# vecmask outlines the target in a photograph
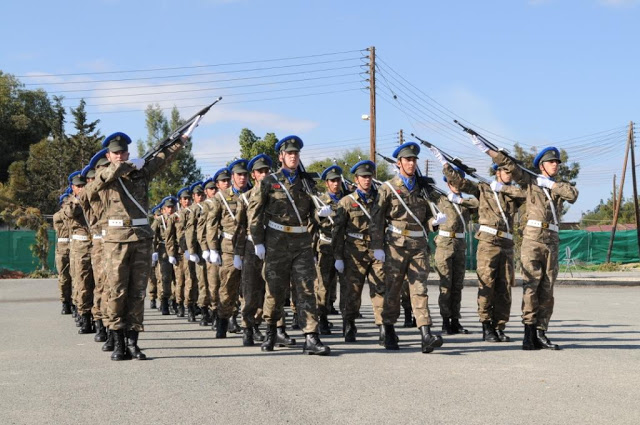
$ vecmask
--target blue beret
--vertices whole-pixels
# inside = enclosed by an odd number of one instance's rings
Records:
[[[465,172],[458,167],[454,165],[451,165],[452,168],[460,174],[462,178],[465,178],[466,174]],[[443,181],[446,182],[447,182],[447,180],[446,176],[443,176]]]
[[[61,205],[64,200],[64,198],[68,197],[70,195],[66,192],[62,194],[59,198],[59,205]]]
[[[300,151],[303,147],[303,141],[299,137],[294,135],[290,135],[281,139],[276,143],[275,148],[276,152],[280,152],[281,150],[288,151]]]
[[[540,162],[543,162],[552,160],[556,160],[561,161],[560,154],[559,150],[555,147],[547,147],[538,153],[533,162],[534,167],[537,169],[539,166]]]
[[[68,186],[65,191],[64,193],[67,193],[65,194],[70,195],[72,192],[72,188],[69,186]]]
[[[214,175],[213,180],[216,181],[226,179],[230,179],[230,173],[229,169],[225,167],[218,170]]]
[[[234,161],[229,164],[228,169],[230,173],[246,173],[248,172],[247,163],[248,165],[248,160],[244,159],[241,158]]]
[[[189,187],[184,187],[177,192],[177,197],[180,198],[181,198],[184,193],[185,195],[184,197],[190,198],[191,197],[191,193],[189,189]]]
[[[351,167],[350,172],[355,175],[373,175],[376,169],[375,163],[370,160],[361,160]]]
[[[159,205],[161,207],[170,206],[174,206],[178,203],[178,199],[176,197],[169,195],[162,199],[162,200]]]
[[[68,182],[70,185],[73,179],[76,175],[80,175],[81,173],[81,171],[73,171],[68,177]]]
[[[392,155],[394,158],[411,157],[417,157],[420,152],[420,147],[417,143],[413,142],[406,142],[396,148]]]
[[[271,167],[273,163],[272,159],[266,154],[262,153],[262,154],[257,155],[250,160],[248,164],[248,168],[251,172],[255,169],[259,169],[267,167]]]
[[[497,164],[493,163],[492,166],[493,171],[497,171],[499,167],[498,166]]]
[[[189,189],[192,193],[197,192],[203,192],[203,183],[202,181],[198,181],[189,186]]]
[[[106,147],[95,154],[90,160],[88,165],[89,169],[95,169],[98,165],[99,160],[100,160],[104,158],[106,161],[106,152],[107,154],[108,150]]]
[[[156,206],[155,206],[151,209],[151,213],[155,215],[155,214],[159,207],[157,204]]]
[[[103,148],[108,148],[110,152],[115,152],[124,150],[128,150],[128,145],[131,144],[131,140],[129,136],[124,133],[120,132],[116,132],[106,137],[103,142],[102,145]]]
[[[321,175],[321,179],[323,180],[339,178],[342,174],[342,168],[337,165],[332,165],[325,169]]]
[[[87,173],[93,168],[88,167],[90,166],[88,165],[81,170],[80,174],[81,176],[86,178],[87,177]]]

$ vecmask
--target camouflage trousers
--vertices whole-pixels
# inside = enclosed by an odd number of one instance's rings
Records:
[[[58,284],[60,295],[60,302],[71,302],[72,282],[70,268],[70,251],[68,247],[68,242],[61,242],[64,247],[60,247],[60,242],[57,246],[55,256],[56,268],[58,272]]]
[[[156,300],[158,297],[158,285],[159,265],[157,262],[155,265],[151,264],[151,270],[149,275],[149,279],[147,287],[148,295],[150,300]]]
[[[172,295],[172,285],[174,278],[173,266],[169,263],[167,254],[163,244],[158,250],[158,262],[156,266],[156,280],[158,283],[157,288],[157,297],[161,299],[164,298],[170,299]]]
[[[478,300],[478,313],[480,322],[493,322],[499,330],[504,330],[506,324],[509,320],[512,300],[511,295],[511,288],[515,283],[515,278],[513,252],[513,247],[502,247],[487,241],[479,240],[477,252]]]
[[[558,272],[558,244],[550,244],[550,245],[527,239],[523,239],[521,250],[521,257],[523,278],[522,323],[532,325],[536,325],[538,329],[547,330],[554,306],[554,298],[553,291]]]
[[[176,258],[177,264],[173,265],[174,271],[175,280],[174,293],[174,297],[175,301],[179,304],[184,304],[185,288],[186,272],[185,262],[183,254],[178,254]]]
[[[201,307],[206,307],[208,308],[211,303],[210,293],[209,288],[207,277],[207,261],[201,258],[199,263],[195,263],[194,266],[196,271],[198,290],[197,305]]]
[[[92,240],[91,261],[94,280],[93,302],[93,306],[91,310],[94,320],[103,319],[102,314],[102,293],[104,289],[104,275],[103,250],[103,243],[101,238]]]
[[[345,298],[344,306],[342,309],[343,319],[347,321],[353,321],[357,319],[359,315],[361,305],[363,288],[366,279],[369,284],[369,293],[372,303],[375,322],[376,325],[382,325],[382,312],[385,292],[384,281],[384,264],[374,259],[371,252],[367,249],[347,242],[344,249],[344,259],[345,269],[343,290],[340,296]]]
[[[460,319],[461,302],[465,271],[465,247],[462,243],[455,247],[448,244],[444,246],[440,245],[436,246],[435,259],[435,266],[440,278],[439,290],[440,288],[439,301],[440,315],[444,318],[455,318]]]
[[[198,297],[198,278],[196,272],[196,264],[193,262],[187,260],[189,259],[185,259],[183,254],[183,264],[185,276],[184,283],[184,301],[186,305],[192,304],[196,304]]]
[[[284,303],[288,286],[294,284],[296,293],[296,311],[300,327],[305,334],[318,332],[317,309],[317,301],[314,289],[316,274],[313,251],[309,234],[288,234],[272,229],[267,229],[265,244],[266,252],[264,263],[263,274],[266,284],[263,314],[266,324],[277,325],[284,315]],[[294,297],[292,292],[292,302]]]
[[[388,244],[385,248],[386,259],[383,266],[385,292],[382,313],[383,324],[395,324],[400,314],[400,303],[403,284],[406,278],[409,289],[411,303],[418,327],[433,324],[428,305],[428,299],[427,280],[429,272],[429,257],[427,249],[409,249]]]
[[[331,303],[330,297],[336,290],[338,273],[335,267],[335,258],[331,249],[331,245],[327,243],[320,245],[317,252],[317,261],[316,270],[317,278],[315,284],[315,289],[317,300],[317,307],[318,315],[325,316],[330,313]]]
[[[83,314],[91,312],[93,301],[94,281],[91,260],[91,254],[92,244],[90,240],[86,241],[73,240],[71,247],[70,259],[74,264],[74,274],[72,278],[75,286],[75,302],[79,314]]]
[[[237,309],[237,305],[239,297],[239,293],[241,281],[241,271],[235,268],[233,264],[233,254],[224,252],[221,254],[222,258],[222,264],[220,267],[220,285],[219,292],[220,296],[218,312],[218,318],[227,319],[231,317]]]
[[[206,266],[210,305],[212,310],[213,311],[217,312],[220,302],[220,297],[219,293],[220,285],[220,268],[218,265],[207,262]]]
[[[109,325],[112,330],[130,330],[143,331],[144,303],[146,288],[151,268],[151,240],[141,240],[133,242],[104,242],[103,247],[106,264],[106,280],[110,289],[109,306],[108,312],[109,316]]]

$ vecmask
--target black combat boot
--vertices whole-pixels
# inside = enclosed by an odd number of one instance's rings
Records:
[[[240,333],[242,332],[242,328],[238,325],[237,320],[237,313],[235,313],[231,318],[229,322],[229,333],[233,333],[235,334]]]
[[[195,311],[195,305],[192,303],[191,302],[188,306],[188,322],[196,322]]]
[[[398,342],[396,334],[394,325],[387,325],[383,325],[385,337],[384,341],[384,345],[385,349],[390,350],[399,350]]]
[[[83,316],[78,312],[76,312],[75,321],[76,327],[81,327],[83,323]]]
[[[291,329],[295,330],[299,330],[300,329],[298,317],[297,312],[295,313],[293,313],[292,320]]]
[[[493,326],[496,330],[497,335],[501,343],[502,342],[509,342],[511,341],[510,337],[505,334],[504,331],[504,330],[499,329],[497,325],[494,322]]]
[[[379,329],[379,339],[378,343],[380,346],[384,346],[385,336],[385,330],[384,326],[380,325],[377,325]]]
[[[541,348],[545,349],[556,350],[560,350],[560,349],[559,345],[555,344],[550,341],[546,335],[546,331],[541,329],[537,329],[536,332],[537,345]]]
[[[443,316],[442,321],[443,319],[442,327],[442,331],[448,335],[450,335],[454,334],[454,332],[451,326],[451,319],[449,318],[444,318]]]
[[[451,327],[455,335],[456,334],[469,334],[470,332],[462,326],[457,318],[452,318],[451,321]]]
[[[70,304],[72,318],[77,318],[77,306],[76,308],[75,304],[71,303],[71,306]]]
[[[500,342],[500,340],[493,326],[490,322],[484,322],[482,323],[483,329],[483,341],[494,343],[495,342]]]
[[[217,322],[216,335],[216,339],[219,339],[226,338],[229,324],[229,319],[227,319],[219,318]]]
[[[303,354],[315,355],[326,356],[330,355],[330,347],[324,345],[319,338],[318,333],[306,333],[305,336],[305,340],[303,348]]]
[[[254,336],[253,327],[247,327],[243,329],[243,346],[253,346],[254,344]]]
[[[185,312],[184,303],[179,303],[177,306],[176,316],[179,317],[185,317]]]
[[[93,325],[92,317],[90,312],[86,313],[85,312],[82,316],[80,329],[78,331],[79,334],[84,334],[95,333],[95,329]]]
[[[96,327],[96,334],[94,338],[95,343],[96,342],[105,342],[107,339],[107,334],[106,329],[103,324],[103,319],[99,319],[95,321]]]
[[[422,353],[431,353],[434,349],[443,346],[443,340],[441,336],[437,335],[433,335],[430,330],[430,326],[425,325],[420,327],[421,338],[422,346]]]
[[[529,325],[525,324],[524,329],[523,350],[538,350],[541,348],[538,344],[536,333],[536,329],[535,325]]]
[[[335,308],[333,305],[334,304],[331,304],[330,309],[330,310],[329,314],[334,315],[338,315],[340,314]]]
[[[344,334],[345,342],[356,342],[356,338],[357,330],[355,323],[356,322],[352,320],[348,320],[346,321],[345,322],[345,332]]]
[[[176,302],[175,299],[171,300],[171,306],[170,304],[171,310],[171,314],[178,315],[179,311],[179,310],[177,302]]]
[[[277,329],[276,325],[267,325],[267,329],[265,341],[261,345],[261,351],[273,351],[276,343],[277,337]]]
[[[102,351],[108,352],[109,351],[113,351],[115,342],[114,337],[114,332],[109,329],[107,329],[107,338],[105,343],[102,347]]]
[[[169,309],[169,300],[166,298],[162,298],[161,301],[160,306],[160,310],[162,315],[168,315],[170,314]]]
[[[150,304],[149,308],[152,309],[157,309],[157,304],[155,299],[151,300],[150,299]]]
[[[194,304],[194,312],[195,316],[201,315],[202,313],[202,309],[196,304]]]
[[[111,356],[111,360],[117,361],[126,360],[127,358],[127,347],[125,343],[125,331],[122,329],[112,331],[114,340],[114,348],[113,352]]]
[[[129,330],[128,333],[128,347],[133,350],[132,355],[134,359],[141,360],[146,360],[146,356],[141,350],[138,345],[139,331]]]
[[[296,345],[296,340],[288,335],[286,331],[285,326],[279,326],[281,327],[277,327],[276,338],[276,344],[280,347],[291,347]]]
[[[326,315],[320,315],[319,318],[318,328],[321,335],[331,335],[331,331],[328,320]]]
[[[200,322],[200,326],[206,326],[210,324],[211,323],[211,319],[210,312],[208,308],[209,307],[201,307],[202,313],[201,321]]]
[[[260,331],[259,326],[260,325],[255,324],[253,327],[253,335],[254,341],[259,342],[260,342],[264,341],[265,337],[263,333]]]
[[[217,310],[212,310],[211,312],[211,316],[212,330],[216,330],[218,325],[218,321],[219,321]]]
[[[412,319],[412,309],[410,308],[405,308],[404,311],[404,320],[403,327],[406,328],[410,328],[414,326]]]
[[[62,307],[61,314],[63,315],[67,315],[72,314],[71,307],[71,305],[69,301],[66,301],[62,302]]]

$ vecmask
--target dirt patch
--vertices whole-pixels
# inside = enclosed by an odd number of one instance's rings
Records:
[[[20,271],[4,269],[0,269],[0,279],[21,279],[26,277],[27,275],[24,273]]]

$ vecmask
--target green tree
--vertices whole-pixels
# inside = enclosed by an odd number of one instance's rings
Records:
[[[68,138],[69,142],[66,150],[68,161],[72,164],[70,168],[77,167],[83,167],[87,165],[93,155],[101,149],[102,136],[98,128],[100,120],[88,121],[85,108],[86,104],[83,98],[76,109],[71,109],[71,113],[73,117],[73,125],[76,131]],[[61,141],[65,141],[66,137],[53,137]]]
[[[274,167],[276,167],[278,162],[278,156],[275,150],[275,144],[279,141],[274,133],[267,133],[262,140],[247,128],[243,128],[239,136],[240,154],[241,157],[249,160],[259,154],[264,153],[271,157],[274,162]]]
[[[612,194],[610,192],[610,197],[606,202],[601,199],[598,205],[593,209],[583,213],[580,222],[580,228],[586,228],[587,226],[600,225],[609,225],[613,223],[614,211],[615,207]],[[622,199],[618,220],[618,224],[635,224],[635,208],[633,198]]]

